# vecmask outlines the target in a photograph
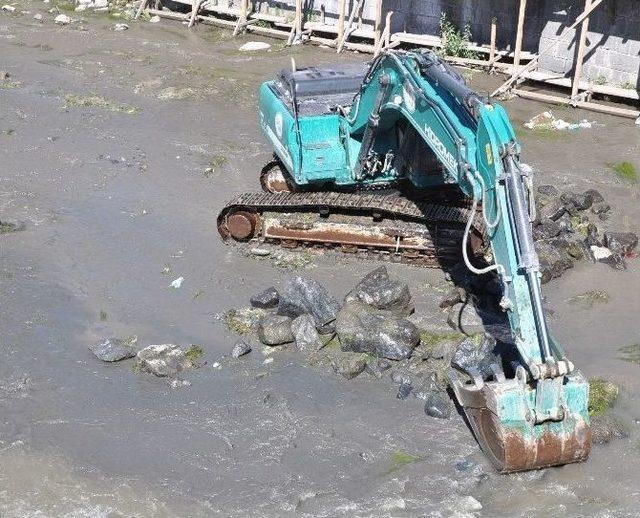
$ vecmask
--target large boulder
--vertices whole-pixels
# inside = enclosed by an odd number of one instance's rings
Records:
[[[329,294],[325,287],[313,279],[299,276],[296,276],[286,281],[281,291],[277,311],[278,315],[286,316],[294,318],[304,314],[310,314],[313,318],[317,328],[321,328],[334,321],[340,308],[339,302]]]
[[[265,315],[260,322],[258,329],[258,338],[263,344],[273,346],[293,342],[294,340],[294,336],[291,329],[292,320],[290,317],[282,315]]]
[[[346,302],[354,301],[358,300],[377,309],[386,310],[390,310],[402,315],[406,315],[410,314],[412,310],[411,303],[411,296],[408,285],[402,282],[390,279],[386,266],[382,266],[368,273],[345,298]]]
[[[410,357],[413,350],[419,342],[420,336],[417,327],[411,322],[401,317],[371,307],[361,302],[352,301],[345,304],[339,313],[336,322],[336,329],[343,351],[364,352],[379,357],[398,360]]]
[[[556,246],[547,241],[540,241],[536,243],[536,250],[538,254],[540,265],[540,270],[542,275],[541,280],[543,284],[550,281],[553,278],[558,278],[568,269],[573,268],[573,262],[566,250],[562,241],[555,241]]]
[[[485,379],[491,376],[493,372],[490,367],[492,363],[496,363],[498,360],[494,352],[496,345],[496,340],[489,335],[483,335],[479,334],[465,339],[459,345],[451,361],[452,366],[468,374],[472,374],[474,371],[478,373]]]
[[[137,354],[137,368],[141,371],[150,373],[160,377],[170,377],[175,376],[182,371],[193,366],[192,361],[186,356],[186,351],[179,346],[174,344],[160,344],[158,345],[151,345],[141,350]]]
[[[102,340],[88,347],[98,359],[107,362],[115,362],[134,357],[136,353],[133,347],[137,341],[137,337],[131,337],[126,339],[108,338]]]
[[[352,379],[354,378],[364,371],[367,364],[365,357],[361,354],[356,354],[348,352],[334,351],[331,357],[331,365],[335,372],[348,379]]]

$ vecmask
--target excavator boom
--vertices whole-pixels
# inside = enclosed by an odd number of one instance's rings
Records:
[[[232,204],[220,215],[219,226],[223,237],[250,238],[261,232],[264,237],[275,236],[283,242],[304,235],[309,240],[336,242],[336,234],[352,236],[339,245],[401,249],[438,258],[436,242],[454,244],[468,268],[477,275],[494,271],[503,286],[501,306],[508,316],[515,355],[491,365],[491,374],[451,372],[451,385],[481,446],[499,471],[509,472],[586,460],[590,446],[587,383],[550,334],[543,309],[538,258],[534,246],[531,228],[535,215],[531,174],[519,163],[520,146],[504,109],[473,92],[459,75],[430,51],[387,51],[366,67],[286,71],[260,88],[260,124],[282,167],[275,174],[272,169],[263,174],[263,186],[272,191],[321,191],[262,194],[272,198]],[[343,219],[330,220],[337,204],[349,205],[348,215],[377,219],[355,240],[353,228],[341,227]],[[372,189],[401,185],[404,197],[374,199],[370,195],[335,192],[347,189]],[[326,219],[310,224],[295,220],[291,213],[308,210]],[[440,194],[457,190],[464,199],[444,201]],[[396,218],[390,227],[378,224],[386,218]],[[384,211],[390,202],[397,212]],[[447,238],[437,235],[445,227]],[[490,261],[480,263],[480,254]],[[419,231],[426,228],[430,237]]]

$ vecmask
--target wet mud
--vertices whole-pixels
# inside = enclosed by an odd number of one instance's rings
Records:
[[[295,57],[299,65],[362,60],[363,56],[313,47],[286,48],[272,40],[272,52],[240,53],[237,48],[250,39],[201,25],[191,31],[177,22],[133,23],[128,31],[113,32],[108,17],[84,14],[82,22],[59,28],[39,2],[23,3],[31,15],[0,14],[0,65],[16,84],[0,91],[0,219],[24,222],[24,230],[0,236],[0,516],[570,516],[629,517],[638,515],[640,464],[640,376],[633,352],[639,342],[640,274],[638,260],[629,260],[627,271],[616,271],[603,264],[582,263],[545,286],[553,333],[585,375],[610,379],[622,388],[614,411],[627,430],[627,436],[593,448],[589,462],[509,476],[495,474],[459,415],[445,422],[424,416],[422,400],[396,400],[397,386],[361,376],[349,381],[306,364],[300,356],[283,350],[267,364],[259,346],[246,356],[211,367],[232,349],[237,336],[226,328],[220,315],[272,284],[279,286],[295,267],[321,281],[339,297],[376,263],[316,253],[291,264],[239,253],[219,240],[215,215],[235,193],[259,189],[258,173],[271,156],[257,126],[256,88]],[[538,181],[574,190],[599,189],[614,208],[610,222],[613,228],[638,232],[639,186],[616,175],[607,164],[629,160],[639,168],[640,133],[628,120],[564,109],[562,119],[597,121],[593,128],[553,135],[526,131],[521,124],[549,106],[517,99],[505,102],[523,143],[523,160],[534,168]],[[207,365],[188,374],[192,386],[174,390],[158,379],[133,372],[129,365],[99,363],[87,346],[104,337],[138,335],[140,345],[171,343],[202,346]],[[446,285],[443,272],[388,264],[395,276],[410,283],[419,320],[446,330],[446,317],[437,306]],[[574,304],[571,299],[590,290],[607,291],[604,303]],[[499,79],[475,73],[470,80],[479,90],[488,91]],[[44,24],[31,19],[37,11],[46,15]],[[169,286],[179,276],[185,277],[178,290]]]

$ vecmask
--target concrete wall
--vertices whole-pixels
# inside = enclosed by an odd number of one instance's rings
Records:
[[[636,0],[606,0],[593,13],[590,19],[583,73],[583,78],[591,81],[639,89],[640,55],[640,2]],[[568,0],[564,2],[544,2],[543,18],[547,21],[541,31],[540,48],[544,49],[560,36],[561,44],[554,44],[553,52],[540,60],[541,67],[552,71],[571,75],[579,37],[579,32],[567,28],[584,8],[584,1],[576,0]],[[553,9],[553,4],[563,4],[563,9]]]
[[[591,15],[583,78],[597,82],[639,88],[640,52],[640,0],[606,0]],[[514,48],[517,20],[518,0],[383,0],[383,14],[393,9],[392,30],[439,35],[439,21],[442,13],[446,13],[449,20],[460,29],[469,23],[474,41],[487,44],[490,39],[490,27],[493,16],[497,21],[497,39],[500,48]],[[557,37],[562,36],[561,42],[549,56],[540,59],[541,68],[570,76],[576,51],[576,33],[566,29],[584,9],[584,0],[528,0],[523,48],[533,52],[545,47]],[[309,12],[319,12],[321,4],[325,6],[327,23],[336,23],[339,0],[305,0],[305,9]],[[259,0],[254,3],[261,9],[288,11],[294,9],[295,0]],[[374,12],[374,0],[366,0],[362,20],[367,24],[373,24]],[[348,0],[348,13],[355,0]]]

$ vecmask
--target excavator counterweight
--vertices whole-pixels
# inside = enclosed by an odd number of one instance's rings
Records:
[[[462,260],[473,274],[496,273],[502,287],[501,307],[509,320],[511,353],[492,364],[490,373],[450,371],[451,386],[478,442],[498,470],[505,473],[586,460],[590,447],[587,382],[566,356],[549,331],[542,303],[539,264],[530,229],[536,216],[531,173],[520,164],[520,146],[504,108],[474,93],[457,73],[431,51],[385,51],[369,64],[283,71],[276,79],[262,84],[259,94],[260,127],[274,149],[275,161],[263,169],[261,182],[264,192],[242,194],[226,206],[218,217],[219,232],[225,241],[270,241],[286,246],[332,246],[342,251],[436,267]]]

